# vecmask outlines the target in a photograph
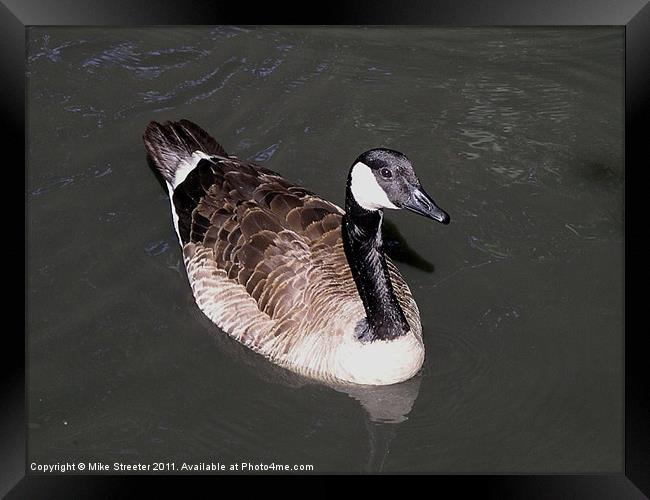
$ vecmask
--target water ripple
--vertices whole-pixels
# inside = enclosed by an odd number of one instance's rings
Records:
[[[49,47],[50,39],[50,34],[44,34],[42,38],[42,42],[40,50],[28,56],[27,61],[31,63],[41,58],[45,58],[52,62],[60,62],[63,49],[65,49],[88,43],[86,40],[74,40],[68,41],[54,47]]]
[[[90,73],[94,73],[103,68],[109,69],[115,66],[133,72],[135,78],[144,79],[151,79],[159,77],[162,73],[171,69],[180,69],[194,62],[199,57],[206,56],[210,51],[185,46],[174,48],[159,49],[141,52],[137,50],[137,45],[133,42],[122,42],[86,59],[81,63],[81,67]]]
[[[279,146],[280,142],[273,144],[262,150],[247,158],[248,160],[256,162],[264,162],[270,159],[274,155],[277,150]]]
[[[53,190],[57,190],[70,185],[76,182],[97,178],[101,178],[113,173],[113,168],[108,164],[101,167],[94,166],[89,167],[86,171],[71,175],[64,176],[51,180],[40,186],[36,187],[30,191],[30,196],[39,196]]]
[[[163,239],[159,241],[149,242],[144,249],[147,254],[151,256],[157,256],[162,254],[166,252],[170,247],[169,243]]]

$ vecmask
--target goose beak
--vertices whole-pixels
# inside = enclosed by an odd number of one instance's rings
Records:
[[[445,211],[438,207],[432,198],[420,187],[413,187],[411,191],[411,196],[401,207],[421,215],[435,220],[445,225],[449,224],[450,220],[450,216]]]

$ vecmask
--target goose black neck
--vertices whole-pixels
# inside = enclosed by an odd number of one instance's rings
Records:
[[[370,340],[390,340],[406,334],[410,329],[396,297],[390,278],[383,248],[381,228],[383,214],[380,210],[370,211],[363,208],[356,202],[350,190],[349,181],[346,196],[346,212],[342,221],[342,234],[345,252],[357,289],[366,311]]]

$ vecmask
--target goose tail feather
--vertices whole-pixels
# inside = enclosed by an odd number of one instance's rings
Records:
[[[144,132],[143,139],[146,150],[157,169],[171,187],[175,187],[183,180],[178,178],[183,172],[182,179],[196,165],[202,156],[213,155],[228,156],[223,147],[212,137],[199,126],[188,120],[181,120],[176,122],[167,121],[163,125],[154,121],[149,123]],[[204,154],[196,156],[197,152]]]

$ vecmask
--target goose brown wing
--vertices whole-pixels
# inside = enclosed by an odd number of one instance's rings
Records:
[[[341,209],[302,188],[293,185],[272,171],[231,158],[215,157],[211,160],[203,159],[174,192],[174,202],[179,218],[179,231],[184,245],[193,244],[212,250],[211,255],[217,267],[225,272],[229,279],[245,288],[246,292],[256,301],[259,309],[273,319],[286,318],[288,313],[300,308],[308,289],[307,282],[318,278],[312,275],[319,272],[309,265],[314,247],[340,252],[340,231]]]

